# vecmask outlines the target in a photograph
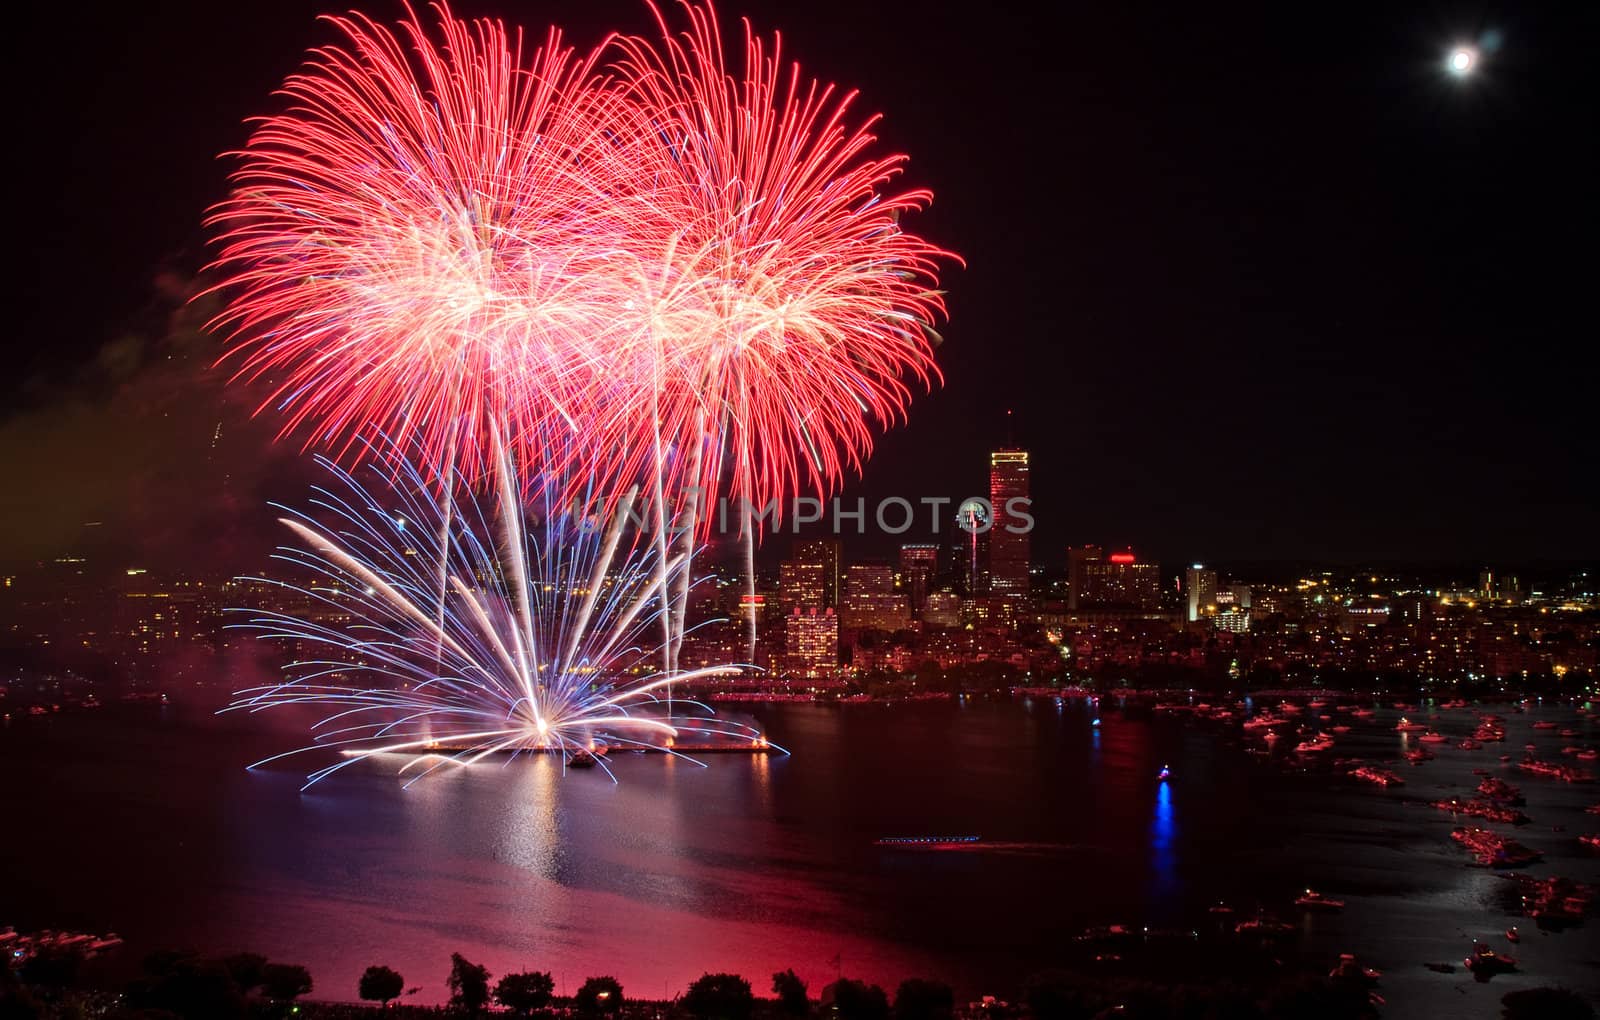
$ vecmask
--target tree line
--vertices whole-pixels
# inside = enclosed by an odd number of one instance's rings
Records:
[[[1266,988],[1248,988],[1228,982],[1174,984],[1052,970],[1030,978],[1016,1004],[988,1000],[960,1008],[948,983],[915,978],[901,982],[892,997],[879,985],[841,977],[812,998],[807,983],[791,969],[772,974],[769,998],[758,998],[750,982],[737,974],[706,972],[671,1002],[625,999],[622,983],[610,975],[588,977],[573,996],[558,999],[552,973],[535,970],[507,973],[494,980],[488,968],[453,952],[448,976],[449,1004],[433,1008],[402,1003],[419,990],[391,967],[375,963],[360,976],[355,993],[371,1007],[304,1000],[315,988],[309,969],[246,952],[217,958],[164,950],[144,959],[139,975],[117,992],[94,988],[82,979],[82,957],[69,951],[44,950],[0,968],[0,1020],[299,1020],[357,1020],[379,1016],[395,1018],[512,1016],[518,1018],[575,1016],[584,1020],[1001,1020],[1358,1020],[1377,1015],[1364,985],[1335,978],[1293,977]],[[1501,1000],[1504,1020],[1593,1020],[1595,1012],[1584,997],[1564,989],[1536,988],[1509,993]]]

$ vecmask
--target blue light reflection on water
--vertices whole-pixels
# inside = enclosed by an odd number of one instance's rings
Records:
[[[1171,783],[1163,779],[1157,784],[1154,815],[1150,830],[1154,879],[1154,891],[1157,897],[1176,893],[1180,885],[1177,864],[1176,822]]]

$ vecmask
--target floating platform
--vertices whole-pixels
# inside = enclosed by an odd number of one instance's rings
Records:
[[[788,752],[764,742],[759,744],[751,743],[707,744],[676,744],[670,748],[654,746],[642,747],[608,747],[598,752],[591,752],[583,748],[510,748],[486,752],[490,757],[528,754],[576,755],[586,753],[606,758],[632,754],[663,754],[672,753],[688,755],[711,754],[749,754],[753,755],[784,754]],[[481,748],[474,745],[437,744],[425,748],[388,751],[383,753],[418,757],[484,753]],[[346,749],[339,752],[347,757],[361,756],[370,752]]]

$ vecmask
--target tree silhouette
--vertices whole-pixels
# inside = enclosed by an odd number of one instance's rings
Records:
[[[309,994],[313,987],[311,975],[304,966],[290,964],[267,963],[261,969],[261,990],[267,998],[280,1002],[289,1002],[302,995]]]
[[[881,987],[852,979],[840,979],[824,989],[822,1000],[824,1004],[830,1004],[839,1020],[888,1020],[890,1011],[887,995]]]
[[[374,965],[368,967],[359,980],[358,990],[360,998],[371,1001],[379,1001],[386,1007],[389,1002],[401,995],[404,988],[404,980],[402,975],[389,967],[380,965]]]
[[[725,973],[707,973],[692,983],[682,1001],[683,1008],[699,1020],[747,1020],[753,1008],[754,1000],[749,983],[739,976]]]
[[[486,1006],[489,999],[489,972],[485,966],[471,963],[458,953],[452,953],[452,967],[446,983],[451,993],[450,1002],[451,1007],[479,1014]]]
[[[772,990],[777,1000],[779,1011],[789,1017],[803,1017],[808,1014],[810,1005],[807,996],[807,987],[804,981],[797,976],[791,968],[773,975]]]
[[[619,1011],[623,1001],[622,985],[612,976],[598,976],[587,979],[576,994],[576,1005],[579,1011],[587,1016],[598,1016],[614,1014]]]
[[[895,1020],[951,1020],[954,1009],[954,996],[951,987],[942,983],[921,979],[908,979],[900,984],[895,997],[893,1009]]]
[[[554,989],[554,980],[549,972],[530,971],[504,975],[496,984],[493,995],[496,1002],[510,1010],[517,1016],[526,1017],[549,1003]]]

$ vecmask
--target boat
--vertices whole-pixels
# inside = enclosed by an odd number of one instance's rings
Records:
[[[1590,761],[1600,759],[1600,752],[1592,748],[1585,748],[1576,752],[1576,757],[1581,760]]]
[[[1136,938],[1139,933],[1127,926],[1118,924],[1103,926],[1096,926],[1085,929],[1083,933],[1075,937],[1077,941],[1086,942],[1095,942]]]
[[[566,764],[568,768],[579,769],[593,768],[599,763],[596,755],[588,750],[579,750],[569,757]]]
[[[1225,916],[1231,916],[1234,912],[1233,908],[1224,903],[1220,902],[1208,908],[1208,912],[1214,915]]]
[[[1583,834],[1578,837],[1579,843],[1592,849],[1600,850],[1600,832],[1593,834]]]
[[[1412,722],[1403,716],[1394,728],[1396,732],[1404,733],[1423,732],[1428,731],[1428,727],[1425,723],[1417,722]]]
[[[1567,782],[1587,782],[1591,777],[1587,772],[1574,766],[1529,757],[1517,765],[1518,769],[1533,774],[1560,779]]]
[[[1478,866],[1497,868],[1511,868],[1522,867],[1542,860],[1542,853],[1512,840],[1501,837],[1489,830],[1476,827],[1459,827],[1451,831],[1452,838],[1470,852]]]
[[[1434,759],[1437,756],[1423,748],[1416,748],[1405,753],[1404,757],[1413,765],[1420,765],[1422,762]]]
[[[1382,977],[1382,971],[1375,968],[1359,965],[1356,956],[1351,953],[1341,953],[1339,959],[1339,963],[1328,973],[1331,979],[1357,980],[1369,984],[1374,984]]]
[[[1557,728],[1557,722],[1546,720],[1541,720],[1533,722],[1532,728],[1538,730],[1549,730]]]
[[[1520,942],[1520,934],[1517,927],[1513,926],[1505,931],[1505,936],[1509,942],[1514,943]]]
[[[1256,729],[1264,729],[1283,724],[1285,721],[1282,717],[1273,715],[1269,712],[1252,716],[1243,722],[1243,728],[1247,730]]]
[[[1480,818],[1493,822],[1504,824],[1520,825],[1528,823],[1531,819],[1519,810],[1487,799],[1475,798],[1464,801],[1454,798],[1437,800],[1432,804],[1435,808],[1455,814]]]
[[[1384,769],[1368,766],[1364,766],[1352,770],[1349,774],[1353,777],[1383,787],[1404,785],[1404,780],[1393,772]]]
[[[1472,953],[1464,960],[1465,966],[1476,974],[1492,974],[1516,969],[1517,962],[1514,958],[1497,953],[1485,943],[1475,942]]]
[[[1157,777],[1159,781],[1165,782],[1170,778],[1171,772],[1170,767],[1164,764],[1159,771]]]
[[[1295,899],[1295,905],[1305,909],[1333,911],[1342,910],[1345,905],[1344,901],[1330,898],[1307,887],[1303,895]]]
[[[1594,898],[1595,888],[1561,876],[1539,879],[1519,875],[1511,876],[1521,887],[1522,911],[1542,928],[1558,928],[1582,922]]]
[[[1278,921],[1262,914],[1256,917],[1239,923],[1235,928],[1235,934],[1246,936],[1277,937],[1290,934],[1296,930],[1293,925]]]
[[[1481,742],[1471,738],[1466,738],[1457,743],[1458,748],[1464,750],[1475,750],[1479,749],[1483,746]]]

